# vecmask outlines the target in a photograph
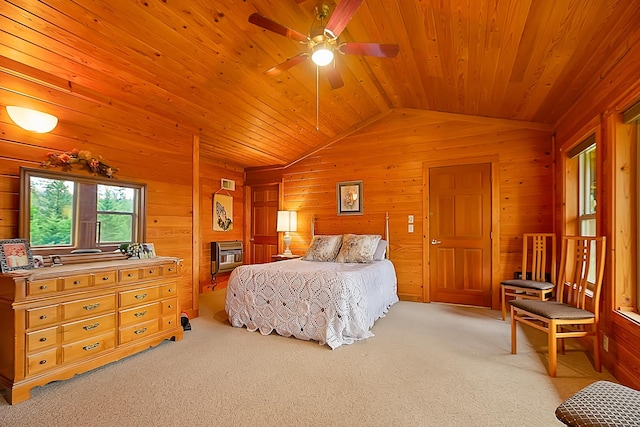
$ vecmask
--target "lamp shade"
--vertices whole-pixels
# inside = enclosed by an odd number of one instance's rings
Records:
[[[58,118],[52,115],[27,108],[15,106],[6,106],[6,109],[9,116],[17,125],[26,130],[39,133],[44,133],[49,132],[55,128],[58,122]]]
[[[277,211],[277,232],[291,232],[291,231],[295,232],[297,229],[297,211]]]

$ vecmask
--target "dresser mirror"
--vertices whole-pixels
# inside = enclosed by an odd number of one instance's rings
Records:
[[[29,240],[34,253],[44,255],[96,252],[114,252],[124,243],[145,242],[146,196],[146,185],[114,179],[80,175],[45,169],[20,168],[20,237]]]

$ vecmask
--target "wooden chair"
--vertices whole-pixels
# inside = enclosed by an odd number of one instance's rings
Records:
[[[548,300],[552,298],[556,281],[556,235],[551,233],[528,233],[523,235],[522,268],[521,278],[501,281],[501,299],[502,319],[506,321],[507,303],[507,298],[517,298],[541,300]]]
[[[555,301],[545,301],[526,299],[516,299],[509,302],[511,306],[511,352],[516,355],[517,322],[528,325],[548,333],[548,351],[549,357],[548,370],[550,377],[555,377],[557,368],[557,341],[560,340],[560,349],[564,354],[564,338],[593,337],[593,345],[594,365],[597,372],[601,372],[599,326],[599,301],[604,270],[605,250],[605,237],[564,236],[562,240],[561,257]],[[592,298],[587,305],[587,279],[591,266],[593,250],[595,253],[595,281],[592,288]]]

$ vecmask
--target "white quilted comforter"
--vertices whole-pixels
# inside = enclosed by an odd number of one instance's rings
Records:
[[[322,345],[327,343],[333,350],[343,344],[350,344],[357,340],[373,337],[370,329],[378,318],[383,317],[391,305],[397,302],[397,281],[394,266],[388,259],[367,264],[315,262],[296,259],[270,263],[240,266],[233,271],[228,282],[225,308],[231,324],[236,327],[246,326],[249,331],[259,330],[264,336],[274,331],[283,336],[292,336],[305,340],[316,340]]]

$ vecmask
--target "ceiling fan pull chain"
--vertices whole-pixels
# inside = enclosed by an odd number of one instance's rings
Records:
[[[316,131],[319,131],[319,66],[316,65]]]

